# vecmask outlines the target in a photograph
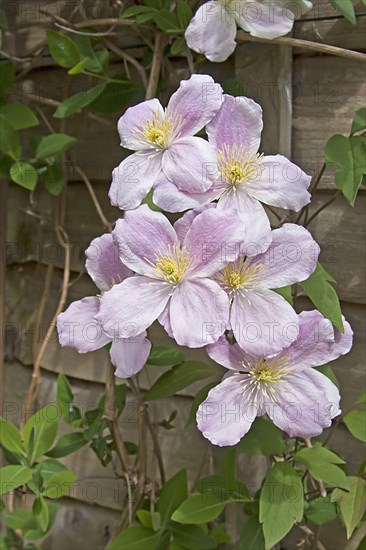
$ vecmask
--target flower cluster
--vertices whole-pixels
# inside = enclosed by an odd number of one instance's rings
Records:
[[[218,445],[233,445],[247,432],[255,416],[266,414],[280,427],[292,435],[310,436],[319,434],[339,412],[339,392],[332,382],[313,368],[348,352],[352,343],[352,332],[347,322],[343,335],[316,311],[298,314],[276,289],[305,280],[315,271],[320,249],[304,226],[288,223],[273,231],[262,203],[298,211],[311,201],[307,190],[311,178],[282,155],[266,156],[258,152],[263,125],[261,107],[248,98],[226,96],[212,78],[206,75],[195,75],[182,82],[165,109],[154,99],[128,109],[117,123],[122,145],[135,151],[114,170],[110,194],[111,202],[125,211],[123,218],[117,221],[112,232],[94,240],[86,252],[86,269],[102,294],[72,303],[59,317],[57,325],[61,345],[71,346],[81,353],[98,349],[111,342],[110,355],[118,377],[129,377],[140,371],[146,362],[151,346],[145,331],[157,320],[179,345],[195,348],[206,346],[209,356],[230,371],[221,384],[213,388],[197,413],[198,427],[209,440]],[[154,191],[154,202],[167,212],[186,212],[172,225],[164,214],[140,203],[152,187]],[[289,410],[294,403],[300,407],[300,416],[293,419]],[[193,135],[205,128],[208,139]]]

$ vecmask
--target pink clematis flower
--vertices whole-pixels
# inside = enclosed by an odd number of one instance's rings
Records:
[[[201,212],[189,212],[174,224],[174,229],[163,214],[152,211],[145,205],[126,213],[124,219],[117,222],[113,235],[118,246],[121,261],[137,273],[103,295],[99,312],[96,317],[110,338],[116,333],[121,338],[133,326],[137,335],[158,319],[178,344],[196,348],[216,341],[226,328],[229,314],[229,301],[226,292],[211,277],[226,264],[229,258],[235,260],[240,253],[242,230],[235,217],[235,211],[218,212],[214,207]]]
[[[256,416],[268,415],[275,425],[286,432],[292,437],[298,436],[308,438],[320,435],[324,428],[330,427],[332,419],[340,414],[340,396],[337,387],[324,375],[312,368],[334,360],[351,350],[353,333],[349,324],[344,322],[345,331],[342,335],[316,310],[300,313],[298,338],[287,349],[274,356],[262,356],[256,357],[248,354],[236,344],[230,345],[223,335],[217,343],[207,346],[207,352],[212,359],[230,370],[221,383],[210,391],[207,398],[200,406],[197,413],[197,424],[203,435],[213,443],[220,446],[235,445],[249,430]]]
[[[57,321],[57,329],[61,346],[73,347],[79,353],[84,353],[94,351],[112,342],[110,353],[111,360],[116,369],[115,375],[123,379],[129,377],[140,371],[145,364],[151,349],[151,344],[146,337],[146,331],[136,335],[130,332],[129,337],[117,339],[110,338],[95,319],[100,307],[100,296],[91,296],[71,303],[67,310],[59,315]],[[118,251],[111,234],[105,234],[92,241],[86,252],[86,270],[94,282],[102,292],[109,290],[114,284],[119,283],[132,275],[132,271],[122,264],[118,256]]]
[[[171,97],[165,111],[157,99],[151,99],[128,109],[118,122],[118,128],[121,140],[121,145],[136,152],[124,160],[113,172],[109,196],[112,204],[126,210],[133,209],[138,206],[154,184],[161,171],[181,189],[190,192],[203,192],[211,186],[212,178],[206,168],[215,162],[215,151],[213,146],[204,139],[193,136],[205,126],[218,111],[222,103],[222,90],[220,85],[215,83],[209,75],[192,75],[189,80],[182,81],[179,88]]]
[[[271,39],[287,34],[292,28],[294,21],[294,16],[299,16],[312,8],[312,3],[308,0],[266,0],[210,0],[200,7],[191,21],[185,33],[185,37],[188,45],[193,50],[204,54],[210,61],[217,62],[225,61],[234,51],[236,46],[235,38],[237,29],[237,25],[254,36]]]
[[[270,243],[270,224],[266,213],[261,203],[298,211],[310,202],[311,197],[307,190],[311,180],[300,168],[281,155],[267,156],[258,153],[263,125],[261,107],[250,98],[224,95],[224,102],[217,114],[206,127],[209,140],[216,148],[217,154],[216,171],[219,177],[205,193],[191,193],[178,188],[162,174],[157,181],[154,196],[155,203],[165,210],[172,212],[181,211],[187,208],[193,208],[200,204],[218,199],[218,208],[235,208],[242,220],[246,230],[248,242],[259,243],[266,241]]]
[[[231,300],[230,324],[236,339],[240,345],[246,352],[260,356],[264,356],[276,353],[290,345],[297,335],[298,323],[298,317],[291,305],[281,296],[271,289],[291,285],[297,282],[305,280],[315,271],[320,250],[318,245],[307,230],[301,226],[293,224],[286,224],[282,227],[272,231],[272,242],[266,252],[247,258],[241,257],[236,261],[229,263],[213,277],[227,293]]]

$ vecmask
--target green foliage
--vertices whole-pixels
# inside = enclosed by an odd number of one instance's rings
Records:
[[[61,412],[62,419],[68,424],[77,427],[81,425],[83,421],[81,415],[81,413],[79,409],[73,405],[74,397],[71,387],[65,375],[59,374],[57,381],[57,405]]]
[[[218,381],[213,381],[206,385],[197,392],[192,403],[191,407],[186,424],[186,428],[190,425],[195,422],[196,416],[197,411],[201,403],[206,399],[208,394],[210,390],[218,384]]]
[[[57,432],[57,410],[53,405],[49,405],[41,409],[26,422],[23,432],[24,444],[27,450],[28,458],[31,464],[35,459],[45,454],[51,447],[55,439]]]
[[[164,527],[170,519],[174,511],[187,499],[188,493],[188,483],[186,470],[181,470],[166,482],[161,489],[159,493],[156,509],[160,514],[161,518],[161,523]]]
[[[224,509],[225,503],[221,502],[218,498],[211,494],[200,494],[196,495],[192,495],[185,500],[172,515],[172,520],[184,524],[200,524],[211,521],[218,517]]]
[[[64,68],[72,68],[80,62],[80,57],[78,49],[76,45],[73,40],[66,35],[52,30],[47,30],[47,41],[50,52],[53,58],[57,64]]]
[[[187,361],[174,367],[170,370],[164,373],[153,385],[149,391],[145,394],[144,399],[147,400],[153,400],[173,395],[177,392],[182,390],[189,386],[195,382],[211,376],[213,375],[212,368],[210,365],[197,361]]]
[[[17,161],[11,166],[10,171],[10,176],[12,180],[16,183],[29,190],[33,190],[37,183],[37,173],[35,168],[30,164],[26,162],[21,161]]]
[[[366,129],[366,107],[359,109],[356,113],[354,117],[351,130],[351,134],[352,134],[363,131]]]
[[[49,478],[45,484],[44,492],[44,496],[51,499],[57,499],[68,493],[71,486],[74,482],[77,476],[75,473],[67,470],[67,471],[56,472]]]
[[[317,309],[328,319],[342,332],[344,332],[341,310],[339,300],[335,290],[330,283],[335,281],[325,270],[319,262],[316,269],[316,270],[307,280],[300,283],[299,284],[304,290]]]
[[[88,105],[94,110],[100,113],[114,113],[119,112],[128,105],[129,106],[143,100],[143,89],[137,82],[129,81],[124,79],[114,80],[107,83],[101,94]]]
[[[145,550],[155,550],[161,535],[160,533],[156,533],[152,530],[139,525],[134,525],[121,532],[112,542],[108,550],[141,550],[142,548]]]
[[[19,465],[10,465],[3,467],[0,471],[0,493],[1,495],[10,491],[18,487],[27,483],[32,477],[33,473],[31,469],[25,466]]]
[[[357,525],[365,513],[366,507],[366,482],[363,478],[352,476],[348,478],[348,491],[344,491],[340,489],[335,489],[331,497],[333,502],[336,502],[347,530],[347,538],[349,539]]]
[[[46,169],[42,175],[44,184],[46,188],[52,195],[56,196],[60,194],[64,185],[64,181],[62,172],[61,165],[57,164],[49,164]]]
[[[267,455],[282,454],[286,449],[286,445],[280,430],[270,422],[261,417],[257,417],[254,421],[250,430],[236,446],[237,450],[246,454],[253,455]]]
[[[247,487],[239,480],[234,478],[231,482],[226,475],[220,474],[222,475],[213,475],[202,478],[195,484],[195,488],[202,494],[203,498],[208,495],[212,495],[220,501],[224,503],[233,502],[247,502],[249,499]]]
[[[337,512],[335,504],[327,498],[322,497],[313,500],[309,503],[310,504],[306,503],[305,511],[304,515],[306,520],[311,522],[317,525],[322,525],[331,521],[337,517]]]
[[[265,544],[262,526],[259,520],[258,516],[252,515],[246,522],[243,526],[240,533],[240,550],[265,550]]]
[[[25,455],[25,450],[19,430],[11,423],[0,417],[0,444],[7,449],[12,452],[22,454],[20,455]]]
[[[79,112],[85,107],[89,105],[94,101],[102,94],[106,87],[106,83],[102,83],[88,90],[80,92],[74,95],[69,97],[60,104],[53,115],[56,118],[64,118],[68,117],[77,112]]]
[[[169,529],[173,535],[173,541],[180,547],[193,550],[211,550],[217,548],[217,544],[214,538],[203,530],[203,528],[197,525],[180,525],[176,523],[172,523]]]
[[[181,350],[174,348],[166,346],[153,346],[149,356],[146,363],[157,366],[172,366],[184,362],[185,358],[184,354]]]
[[[366,409],[362,409],[352,410],[343,417],[343,421],[346,426],[353,436],[361,441],[366,442]]]
[[[299,475],[296,471],[290,464],[285,462],[275,464],[267,476],[261,491],[260,498],[260,510],[259,519],[262,524],[266,550],[268,550],[284,537],[291,529],[295,521],[300,522],[303,516],[303,499],[304,501],[303,489]]]
[[[32,110],[26,105],[13,103],[8,103],[10,104],[5,104],[0,107],[0,123],[5,120],[16,130],[20,130],[25,129],[36,126],[40,123]]]
[[[56,446],[47,452],[47,456],[54,458],[60,458],[66,456],[75,452],[84,446],[88,443],[83,434],[79,432],[74,432],[63,435],[57,442]]]
[[[13,127],[7,120],[3,118],[0,125],[0,151],[9,156],[15,160],[21,155],[21,151],[19,135],[17,131]]]
[[[275,292],[282,296],[290,305],[293,305],[292,289],[291,286],[286,286],[281,288],[275,289],[273,289],[274,291]]]
[[[347,477],[343,470],[337,464],[344,464],[344,461],[337,455],[324,447],[318,446],[311,448],[306,448],[302,449],[295,454],[295,460],[303,463],[307,468],[314,479],[325,482],[332,487],[338,487],[348,489],[348,484]]]
[[[43,136],[39,143],[36,152],[36,157],[39,159],[47,159],[52,156],[61,154],[67,150],[75,144],[77,140],[73,137],[66,134],[59,134],[55,133],[44,137]]]
[[[343,16],[347,20],[354,25],[356,24],[356,17],[354,7],[352,1],[353,0],[330,0],[330,2]]]

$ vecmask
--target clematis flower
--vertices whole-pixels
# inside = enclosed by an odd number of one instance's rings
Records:
[[[235,38],[237,29],[237,25],[242,29],[257,37],[271,39],[287,34],[292,28],[294,21],[294,15],[299,16],[312,8],[312,3],[308,0],[293,0],[289,2],[285,0],[210,0],[201,6],[197,11],[186,30],[185,35],[188,46],[196,52],[203,53],[210,61],[217,62],[225,61],[234,51],[236,46]]]
[[[351,350],[353,333],[349,324],[344,321],[344,335],[332,328],[331,324],[316,310],[300,313],[298,338],[287,349],[274,356],[262,356],[256,357],[248,354],[236,344],[230,345],[223,335],[217,343],[207,346],[207,352],[212,359],[230,370],[221,383],[210,391],[207,398],[200,406],[197,413],[197,424],[203,435],[213,443],[220,446],[235,445],[249,430],[256,416],[268,415],[275,425],[293,437],[297,436],[307,438],[320,435],[325,427],[329,427],[333,418],[340,414],[340,397],[337,387],[324,375],[312,368],[334,360]]]
[[[162,175],[158,179],[154,195],[154,202],[165,210],[176,212],[218,199],[218,208],[235,208],[242,220],[246,230],[248,242],[259,243],[269,240],[270,230],[269,221],[261,202],[274,206],[298,211],[310,202],[311,197],[307,190],[311,180],[300,168],[281,155],[267,156],[258,153],[263,125],[261,107],[250,98],[224,95],[224,101],[221,108],[206,128],[209,140],[216,148],[217,154],[216,170],[219,177],[206,192],[193,194],[180,189]]]
[[[95,319],[100,307],[100,296],[91,296],[71,303],[67,310],[59,315],[57,321],[57,329],[61,346],[73,347],[79,353],[84,353],[94,351],[112,342],[110,353],[111,360],[116,369],[115,375],[123,379],[129,377],[140,371],[145,364],[151,349],[151,344],[146,337],[146,331],[136,335],[131,331],[127,338],[113,339],[106,335],[100,325]],[[104,292],[111,288],[114,284],[119,283],[132,275],[132,271],[122,264],[118,256],[118,251],[111,234],[105,234],[92,241],[86,252],[86,270],[99,289]]]
[[[307,230],[301,226],[293,224],[286,224],[280,228],[272,231],[272,242],[266,252],[250,257],[241,257],[235,261],[230,263],[217,273],[214,278],[227,293],[231,301],[230,324],[236,339],[242,348],[248,353],[260,356],[274,354],[289,346],[296,337],[298,326],[298,317],[291,305],[280,295],[271,289],[284,287],[306,279],[315,271],[320,250],[317,244]]]
[[[229,311],[229,302],[227,294],[211,276],[226,265],[228,258],[235,260],[240,253],[240,244],[243,238],[241,227],[236,220],[234,211],[219,212],[213,207],[201,212],[189,212],[172,227],[164,215],[150,210],[145,204],[137,209],[126,213],[124,219],[117,222],[113,235],[118,246],[121,261],[137,274],[114,286],[102,296],[100,310],[96,316],[106,334],[112,337],[114,333],[123,338],[133,324],[136,335],[143,331],[157,319],[178,344],[195,348],[216,341],[226,328]]]
[[[161,171],[181,189],[190,192],[202,192],[210,187],[212,180],[206,167],[215,162],[215,151],[213,146],[203,139],[193,136],[209,122],[220,108],[222,101],[222,90],[220,85],[215,83],[209,75],[192,75],[189,80],[182,81],[179,88],[171,97],[165,111],[157,99],[151,99],[128,109],[118,122],[118,129],[121,140],[121,145],[136,152],[124,160],[113,172],[109,196],[112,204],[126,210],[136,208],[154,184]]]

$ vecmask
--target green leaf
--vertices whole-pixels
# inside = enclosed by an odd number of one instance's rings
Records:
[[[33,190],[37,183],[37,173],[35,168],[31,164],[21,161],[17,161],[11,166],[10,171],[10,175],[12,180],[16,183],[29,190]]]
[[[260,512],[259,519],[262,524],[266,550],[268,550],[283,538],[291,529],[295,521],[301,521],[303,514],[303,502],[304,498],[301,480],[297,472],[290,464],[284,462],[275,464],[267,476],[261,491],[260,498]]]
[[[37,529],[37,523],[35,518],[30,510],[23,508],[18,507],[12,512],[6,516],[6,526],[14,530],[21,529],[22,531],[26,531],[30,529]]]
[[[186,428],[187,427],[196,421],[196,414],[198,409],[200,405],[206,398],[210,390],[214,387],[220,382],[216,381],[213,381],[202,388],[197,392],[192,403],[191,407],[186,424]]]
[[[247,502],[249,499],[247,487],[239,479],[230,480],[224,475],[213,475],[202,478],[196,482],[195,487],[203,496],[212,495],[217,498],[221,502]]]
[[[103,60],[99,56],[107,56],[107,63],[108,61],[108,52],[105,48],[94,52],[92,45],[90,36],[79,34],[74,36],[74,41],[78,49],[80,58],[84,61],[86,57],[88,61],[85,67],[89,71],[97,73],[103,73],[104,69]]]
[[[147,6],[140,5],[136,5],[126,9],[121,15],[120,17],[123,18],[131,18],[137,15],[144,13],[149,13],[153,14],[158,12],[158,10],[154,8]]]
[[[51,55],[58,65],[64,68],[71,68],[78,64],[80,60],[78,49],[75,43],[69,37],[64,34],[59,33],[52,30],[47,30],[46,37],[47,35],[47,41]]]
[[[170,52],[172,55],[176,55],[183,51],[186,47],[186,41],[184,36],[182,36],[173,41],[173,42],[171,46]]]
[[[25,456],[25,451],[21,436],[19,430],[11,423],[0,417],[0,444],[7,449],[12,452],[19,453]]]
[[[157,548],[157,544],[161,536],[161,533],[154,533],[154,531],[139,525],[135,525],[126,529],[115,538],[109,546],[109,550],[154,550]]]
[[[149,510],[141,509],[136,511],[136,515],[141,524],[146,528],[151,529],[152,529],[152,522],[151,513]]]
[[[185,361],[185,356],[181,350],[167,346],[153,346],[153,347],[147,360],[147,363],[152,365],[159,366],[169,366],[176,365]]]
[[[274,289],[273,288],[274,292],[275,292],[280,295],[291,305],[293,305],[292,289],[291,285],[280,288]]]
[[[8,103],[10,104],[5,104],[0,107],[0,120],[5,119],[16,130],[20,130],[32,127],[37,126],[39,123],[38,119],[32,110],[27,106],[22,104]]]
[[[155,382],[150,390],[145,394],[144,399],[147,400],[152,400],[173,395],[177,392],[189,386],[195,382],[214,375],[212,366],[198,361],[187,361],[176,366],[166,372]]]
[[[358,404],[365,404],[366,402],[366,392],[364,392],[356,402]]]
[[[66,456],[75,452],[87,444],[88,442],[84,437],[82,433],[78,432],[62,435],[54,448],[47,452],[47,456],[54,458],[60,458]]]
[[[27,483],[32,477],[33,473],[31,469],[21,465],[9,465],[4,467],[0,471],[0,485],[1,489],[0,493],[1,495],[10,491],[18,487]]]
[[[259,521],[257,516],[251,516],[246,522],[242,528],[240,534],[239,550],[265,550],[265,545],[263,531],[262,526]]]
[[[42,409],[41,409],[26,422],[23,432],[23,437],[25,446],[28,451],[29,458],[32,463],[35,459],[43,455],[51,448],[57,433],[57,410],[55,406],[51,405],[48,405]],[[29,455],[29,444],[31,440],[31,433],[34,433],[33,449],[31,455]]]
[[[339,387],[339,383],[336,377],[332,368],[327,365],[325,365],[318,367],[314,367],[315,369],[316,370],[324,375],[328,378],[335,384],[338,389]]]
[[[163,486],[160,491],[156,509],[161,515],[161,523],[164,527],[170,519],[174,511],[187,499],[188,493],[187,484],[188,486],[187,474],[186,470],[181,470],[168,480]]]
[[[69,424],[75,426],[81,425],[82,421],[81,413],[79,409],[73,405],[74,397],[71,387],[65,375],[59,374],[57,381],[57,405],[61,412],[61,415],[64,421]]]
[[[42,138],[37,148],[36,153],[37,158],[46,159],[51,156],[60,154],[62,153],[71,147],[76,143],[77,139],[73,137],[66,134],[55,134],[57,133],[42,137]]]
[[[192,550],[209,550],[218,548],[214,538],[206,533],[204,531],[199,525],[180,525],[176,523],[172,523],[169,527],[169,529],[172,533],[174,542],[183,547]]]
[[[236,79],[226,79],[223,85],[224,91],[224,92],[235,97],[243,96],[247,94],[245,94],[245,89],[243,83]]]
[[[9,27],[7,18],[5,13],[1,8],[0,10],[0,28],[4,30],[8,30]]]
[[[344,332],[341,310],[339,300],[335,290],[328,281],[324,273],[326,273],[322,266],[318,263],[316,270],[307,280],[299,283],[315,306],[324,316],[328,319],[342,332]]]
[[[89,58],[85,57],[86,58],[81,59],[81,61],[75,65],[75,66],[68,70],[68,74],[70,75],[74,75],[82,73],[88,66],[90,62]]]
[[[220,515],[224,509],[225,503],[222,502],[213,495],[209,494],[201,494],[188,497],[172,515],[172,520],[184,524],[199,524],[211,521]]]
[[[363,478],[352,476],[348,478],[349,493],[338,489],[334,490],[331,498],[333,502],[337,502],[346,527],[348,540],[351,537],[354,530],[363,516],[366,509],[366,482]]]
[[[45,459],[38,463],[34,469],[34,471],[39,473],[43,482],[47,482],[55,473],[66,471],[68,469],[62,463],[56,460],[49,458],[51,459]],[[32,485],[30,481],[29,486]]]
[[[18,133],[9,122],[3,119],[0,125],[0,151],[14,159],[16,159],[20,156],[21,152],[20,142]]]
[[[102,93],[106,87],[106,83],[102,83],[88,90],[80,92],[68,98],[59,105],[53,115],[56,118],[65,118],[70,116],[75,113],[80,111],[98,98]]]
[[[240,452],[251,455],[266,455],[281,454],[286,450],[286,446],[280,430],[270,422],[261,417],[257,417],[254,421],[250,430],[236,446],[237,450]]]
[[[45,532],[47,531],[49,520],[49,511],[48,506],[43,497],[41,496],[38,498],[36,498],[33,504],[32,510],[37,520],[42,531]]]
[[[44,494],[47,498],[56,499],[60,498],[64,495],[67,494],[71,486],[74,482],[77,476],[75,473],[67,470],[66,471],[57,472],[51,476],[48,480],[45,485]]]
[[[366,409],[356,409],[358,410],[353,410],[348,413],[343,417],[343,421],[346,426],[353,436],[359,440],[365,442],[366,440]]]
[[[318,498],[311,501],[309,505],[305,511],[305,516],[306,520],[311,522],[317,525],[322,525],[329,522],[336,518],[337,514],[336,508],[333,502],[332,502],[327,498]]]
[[[177,12],[178,18],[180,25],[181,28],[185,30],[189,24],[193,16],[193,13],[191,8],[189,4],[186,0],[177,0]]]
[[[179,22],[176,14],[169,11],[170,10],[163,9],[156,13],[155,13],[153,18],[155,22],[160,29],[165,32],[172,33],[180,32],[181,31]]]
[[[55,164],[50,164],[47,168],[43,174],[43,181],[46,188],[53,196],[58,196],[62,190],[64,185],[64,182],[61,165]]]
[[[226,532],[225,527],[226,527],[225,523],[219,523],[212,528],[210,532],[211,536],[213,536],[217,543],[218,544],[227,543],[225,542],[230,542],[230,537]]]
[[[341,464],[345,464],[345,461],[335,453],[323,446],[319,445],[310,448],[304,448],[298,451],[295,455],[295,460],[299,460],[307,466],[312,463],[322,463]]]
[[[344,461],[337,455],[324,447],[319,446],[311,448],[306,448],[302,449],[295,454],[295,460],[300,461],[305,464],[313,478],[326,483],[331,486],[347,489],[348,487],[347,477],[343,470],[336,465],[339,464],[344,464]]]
[[[353,120],[351,131],[352,134],[355,133],[362,131],[366,129],[366,107],[359,109],[356,113]]]
[[[330,0],[330,2],[343,16],[347,20],[354,25],[356,24],[356,17],[354,7],[352,1],[353,0]]]
[[[114,82],[110,82],[106,84],[105,88],[102,92],[90,105],[92,109],[100,113],[111,113],[120,112],[123,108],[143,99],[143,88],[139,83],[122,79],[121,79],[120,83]]]

